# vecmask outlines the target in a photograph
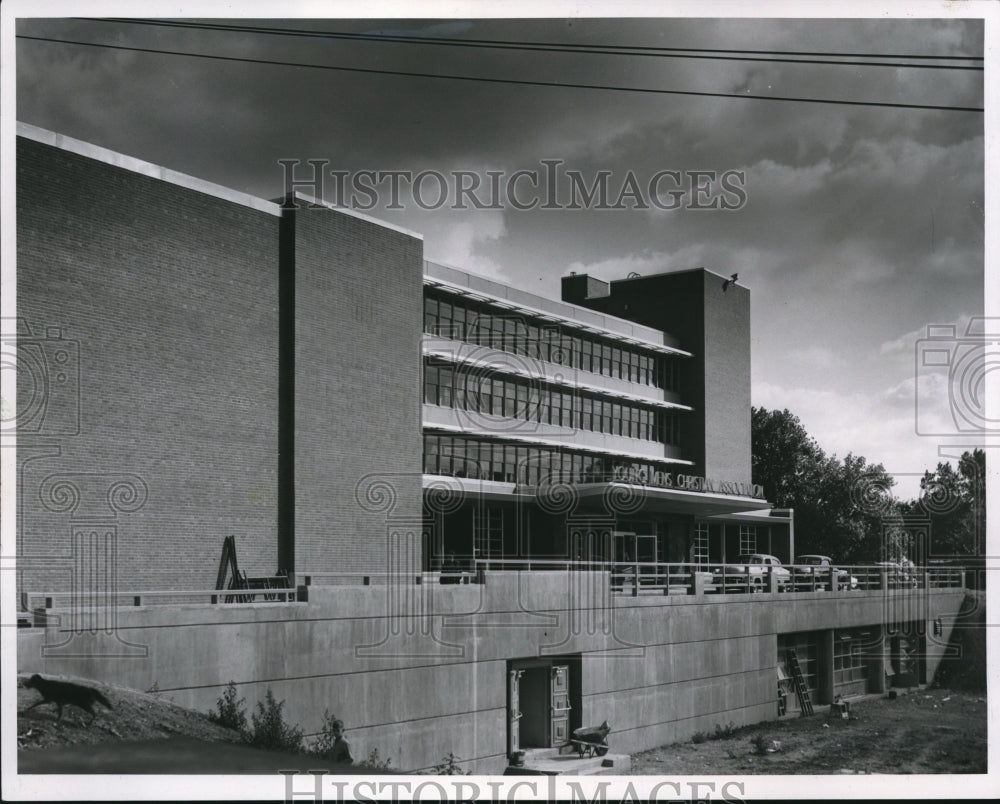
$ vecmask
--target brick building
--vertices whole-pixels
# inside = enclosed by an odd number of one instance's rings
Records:
[[[884,570],[846,584],[725,567],[749,552],[795,561],[792,513],[772,509],[750,477],[749,290],[703,268],[615,281],[570,274],[557,301],[424,260],[421,235],[296,195],[273,203],[23,124],[17,144],[17,321],[4,323],[4,343],[17,338],[18,586],[26,625],[18,634],[18,670],[92,676],[144,690],[153,685],[181,704],[207,709],[230,679],[252,703],[271,686],[292,721],[315,733],[324,702],[332,702],[364,754],[373,746],[408,770],[428,769],[452,750],[480,772],[499,772],[513,750],[557,748],[574,728],[612,721],[616,751],[653,747],[731,721],[739,725],[775,717],[791,650],[800,657],[802,682],[818,702],[934,675],[962,599],[958,582],[926,572],[907,590],[894,589]],[[292,598],[214,595],[224,537],[233,535],[241,571],[261,578],[288,573]]]

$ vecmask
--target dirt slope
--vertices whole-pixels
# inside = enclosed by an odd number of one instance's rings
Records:
[[[140,741],[171,737],[188,737],[215,742],[237,742],[240,734],[209,721],[207,715],[180,707],[153,693],[145,693],[78,678],[45,675],[47,679],[77,682],[98,690],[108,698],[114,708],[110,712],[99,704],[93,705],[97,715],[92,725],[87,725],[91,718],[86,712],[71,705],[64,707],[62,721],[57,723],[57,707],[52,704],[43,704],[27,712],[28,707],[41,699],[41,694],[22,685],[31,675],[18,675],[17,708],[17,748],[26,750],[74,745]]]

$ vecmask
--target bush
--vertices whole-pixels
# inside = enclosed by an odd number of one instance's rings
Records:
[[[326,756],[331,752],[336,738],[334,734],[333,724],[338,720],[335,714],[331,714],[328,710],[324,710],[323,724],[320,732],[309,752],[318,756]]]
[[[435,771],[437,775],[467,775],[466,771],[463,770],[458,763],[460,758],[455,756],[451,751],[443,759],[442,763],[435,766]]]
[[[763,755],[767,753],[768,741],[763,733],[756,733],[750,740],[753,746],[753,752],[758,755]]]
[[[257,711],[251,715],[251,728],[244,731],[244,741],[253,746],[264,749],[298,753],[303,752],[303,734],[301,728],[284,723],[283,708],[284,701],[276,701],[270,687],[266,692],[265,701],[257,703]]]
[[[715,732],[712,738],[717,740],[724,739],[730,739],[735,736],[737,729],[734,723],[732,721],[724,727],[717,723],[715,727]]]
[[[221,725],[245,733],[247,723],[244,708],[245,699],[237,697],[237,691],[235,682],[231,680],[227,686],[222,696],[217,701],[217,712],[208,714],[211,720]]]
[[[391,766],[391,758],[382,760],[379,755],[378,748],[373,748],[366,759],[356,765],[360,768],[365,768],[373,770],[388,770]]]
[[[692,737],[692,742],[696,744],[700,744],[706,742],[710,736],[707,732],[702,732],[700,731],[695,733]]]

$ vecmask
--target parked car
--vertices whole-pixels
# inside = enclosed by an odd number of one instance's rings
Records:
[[[775,556],[766,554],[746,554],[740,556],[735,564],[727,564],[721,569],[716,571],[713,578],[713,583],[732,588],[734,579],[741,576],[746,576],[750,592],[760,592],[769,589],[770,585],[768,578],[772,574],[776,577],[778,590],[783,591],[790,587],[791,574]]]
[[[858,589],[858,578],[852,575],[846,570],[834,567],[830,557],[816,554],[799,555],[797,562],[796,573],[810,576],[817,581],[823,584],[830,584],[832,589],[831,574],[835,574],[837,589]]]
[[[879,572],[885,571],[889,588],[914,588],[918,585],[918,581],[914,566],[910,561],[900,562],[889,560],[881,562],[874,562],[872,566],[877,567]]]

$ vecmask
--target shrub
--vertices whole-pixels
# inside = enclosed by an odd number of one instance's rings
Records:
[[[763,755],[767,753],[768,741],[763,733],[756,733],[751,739],[750,741],[753,746],[753,752],[758,755]]]
[[[258,748],[298,753],[303,751],[303,734],[301,728],[284,723],[283,708],[284,701],[277,702],[269,686],[264,701],[257,703],[257,711],[251,715],[252,727],[244,732],[244,741]]]
[[[238,697],[235,681],[230,681],[223,694],[217,701],[217,712],[208,714],[211,720],[223,726],[243,732],[246,730],[246,715],[244,708],[245,699]]]
[[[719,724],[716,724],[713,739],[719,740],[720,739],[730,739],[735,736],[737,729],[734,723],[732,721],[724,727]]]
[[[375,770],[388,770],[391,766],[391,758],[381,759],[377,748],[373,748],[366,759],[357,764],[357,767]]]
[[[320,732],[309,752],[318,756],[325,756],[329,754],[333,747],[336,738],[334,734],[333,725],[338,719],[336,715],[330,713],[328,709],[324,711],[323,724]]]
[[[704,743],[708,740],[710,736],[707,732],[702,732],[700,731],[695,733],[692,737],[692,742],[698,744]]]
[[[455,756],[451,751],[443,759],[442,763],[435,766],[435,771],[437,775],[467,775],[466,771],[463,770],[458,763],[460,758]]]

